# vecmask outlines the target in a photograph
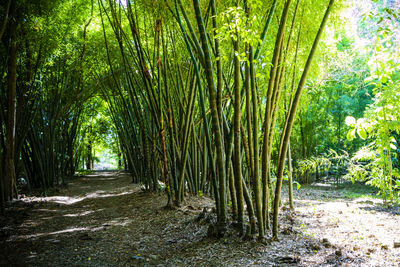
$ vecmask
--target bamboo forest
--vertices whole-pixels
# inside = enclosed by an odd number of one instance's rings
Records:
[[[400,0],[0,0],[0,218],[0,266],[400,266]]]

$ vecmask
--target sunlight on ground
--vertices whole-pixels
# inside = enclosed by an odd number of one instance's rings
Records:
[[[62,216],[66,217],[76,217],[85,216],[93,213],[96,212],[103,210],[105,209],[99,209],[101,210],[92,211],[94,210],[90,211],[85,211],[80,213],[70,214],[66,214]]]
[[[314,183],[311,185],[321,187],[325,187],[329,188],[333,186],[331,184],[323,183]]]
[[[301,230],[304,235],[321,240],[325,238],[331,243],[342,249],[345,249],[354,253],[367,253],[369,259],[368,264],[380,266],[378,261],[379,257],[378,255],[394,245],[393,244],[400,237],[400,229],[398,225],[400,215],[389,217],[382,206],[383,200],[366,198],[357,198],[350,201],[331,201],[322,203],[310,200],[300,202],[305,205],[295,209],[301,213],[307,214],[310,218],[309,222],[301,225]],[[390,257],[387,260],[394,262],[396,258]]]
[[[51,236],[62,234],[77,232],[88,231],[92,232],[104,229],[104,227],[109,226],[126,226],[132,223],[133,221],[132,219],[123,217],[124,218],[119,218],[109,221],[105,223],[101,226],[95,227],[74,227],[56,231],[48,232],[37,233],[28,235],[18,235],[14,236],[7,240],[8,242],[18,240],[36,239],[35,238]],[[74,217],[86,215],[93,213],[94,211],[85,212],[76,214],[67,214],[62,216],[70,217]],[[26,226],[31,227],[35,227],[40,223],[32,221],[28,221],[30,222],[26,222]],[[100,209],[99,212],[104,209]]]
[[[6,241],[11,241],[20,239],[24,240],[25,239],[35,238],[45,236],[49,236],[67,233],[90,230],[90,228],[84,227],[74,227],[72,228],[68,228],[68,229],[51,232],[37,233],[29,235],[24,235],[16,236],[15,238],[11,238],[8,240]]]
[[[57,196],[47,197],[40,197],[32,199],[30,198],[22,199],[22,201],[27,202],[52,202],[60,204],[71,205],[82,201],[86,199],[92,199],[101,198],[114,197],[126,195],[131,194],[135,192],[136,191],[132,189],[124,192],[116,193],[110,193],[106,194],[106,192],[101,190],[86,195],[82,197]],[[57,210],[52,210],[55,211]]]
[[[124,218],[122,219],[118,219],[112,220],[106,223],[105,225],[120,226],[126,226],[132,223],[133,221],[132,219]]]

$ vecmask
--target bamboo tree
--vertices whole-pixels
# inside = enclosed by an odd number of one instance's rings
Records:
[[[264,123],[263,122],[264,129],[264,133],[262,153],[262,170],[263,192],[263,218],[265,223],[264,227],[269,229],[269,195],[270,173],[270,157],[271,153],[270,144],[271,137],[270,133],[273,125],[272,118],[272,108],[274,103],[272,101],[273,92],[275,84],[278,83],[276,76],[278,67],[279,58],[281,53],[285,27],[288,16],[291,0],[287,0],[284,7],[282,13],[279,27],[275,43],[274,51],[270,73],[268,88],[267,93],[267,101],[265,110]]]
[[[284,130],[281,137],[281,142],[278,160],[277,179],[275,191],[275,195],[273,211],[273,238],[276,239],[278,238],[278,221],[279,207],[281,188],[282,184],[284,167],[285,159],[289,143],[289,140],[293,125],[294,119],[300,99],[306,80],[309,70],[320,40],[325,26],[327,22],[330,13],[335,0],[330,0],[316,36],[306,63],[294,97],[290,107],[288,115],[286,119]]]
[[[292,159],[291,154],[290,141],[289,141],[287,154],[288,168],[288,179],[289,187],[288,185],[289,191],[289,205],[290,209],[294,210],[293,195],[293,176]]]
[[[263,207],[261,187],[260,183],[259,168],[259,135],[258,128],[259,130],[258,111],[258,97],[256,89],[255,78],[256,77],[253,59],[253,50],[251,46],[249,50],[250,74],[251,86],[252,110],[253,126],[253,155],[254,159],[253,184],[253,189],[255,193],[256,211],[258,223],[259,231],[259,239],[263,239],[265,234],[264,225],[265,223],[263,215]]]
[[[217,97],[216,101],[217,103],[218,117],[220,124],[221,130],[222,132],[223,126],[223,120],[222,101],[223,79],[222,64],[222,60],[220,52],[220,45],[219,38],[214,37],[214,47],[216,60],[217,78],[217,88],[216,86],[217,93]],[[213,28],[214,34],[218,28],[217,20],[217,16],[216,5],[215,0],[211,0],[210,3],[211,7],[212,19]]]
[[[211,57],[209,47],[207,42],[207,38],[202,15],[200,8],[199,0],[193,0],[193,4],[200,35],[201,42],[203,51],[205,56],[205,72],[209,94],[209,100],[211,108],[212,116],[213,133],[215,140],[216,149],[217,153],[217,160],[218,172],[217,172],[219,183],[219,213],[218,220],[219,232],[221,233],[225,231],[227,215],[226,202],[226,177],[223,151],[222,136],[222,132],[219,121],[218,117],[217,98],[212,69]]]
[[[164,180],[166,187],[166,191],[168,199],[167,206],[170,206],[172,203],[172,198],[170,180],[169,164],[167,148],[166,133],[166,129],[163,117],[163,111],[160,115],[161,117],[160,121],[161,125],[161,139],[163,150],[164,175]],[[162,71],[164,83],[165,95],[169,94],[168,93],[167,72],[166,67],[167,55],[166,51],[167,47],[167,44],[165,44],[164,36],[164,32],[162,29],[161,34],[163,49],[163,55],[164,53],[163,62],[163,66]],[[169,101],[168,96],[165,100],[165,104],[167,109],[167,121],[170,117],[169,111],[170,113]],[[162,96],[160,96],[160,105],[162,102]],[[162,63],[160,62],[159,66]]]
[[[234,102],[234,163],[235,161],[234,170],[236,195],[238,211],[238,215],[237,222],[238,220],[239,233],[242,234],[243,232],[243,223],[244,209],[243,196],[242,179],[241,156],[241,134],[240,130],[241,122],[241,97],[240,74],[240,64],[239,55],[240,51],[239,36],[238,31],[236,31],[236,39],[234,42],[234,49],[235,53],[234,62],[234,93],[235,97]]]
[[[212,183],[213,183],[214,195],[216,202],[217,214],[221,213],[219,211],[220,205],[219,198],[220,200],[219,192],[217,184],[217,176],[216,174],[211,145],[211,140],[208,128],[204,98],[203,93],[202,86],[199,69],[195,58],[193,53],[190,47],[185,30],[181,22],[178,9],[176,7],[177,20],[183,34],[184,39],[192,61],[194,66],[196,78],[199,88],[199,92],[200,108],[203,120],[204,131],[206,142],[207,149],[211,166],[212,175],[213,179]]]
[[[6,133],[6,147],[4,179],[3,185],[4,187],[4,197],[5,201],[11,200],[15,195],[15,187],[16,179],[15,164],[14,160],[15,156],[16,118],[16,106],[17,102],[16,95],[17,66],[17,40],[16,33],[19,19],[16,13],[16,4],[11,2],[10,13],[11,20],[10,27],[10,44],[8,60],[8,68],[7,79],[8,83],[7,94],[8,108],[7,112]]]

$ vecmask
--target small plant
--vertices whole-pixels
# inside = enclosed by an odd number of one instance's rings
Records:
[[[336,181],[338,185],[340,173],[343,169],[347,168],[349,160],[349,155],[347,151],[342,150],[341,154],[332,149],[331,149],[326,153],[322,154],[318,156],[303,160],[299,162],[299,172],[303,175],[314,170],[318,170],[323,172],[327,170],[334,169],[336,172]]]
[[[337,224],[338,226],[340,222],[340,218],[336,216],[334,217],[329,219],[332,224],[337,226]]]
[[[362,236],[357,235],[356,237],[355,235],[355,239],[360,240],[364,240],[364,237]]]
[[[94,170],[89,170],[85,169],[83,170],[78,170],[77,173],[78,176],[83,176],[91,174],[95,172]]]

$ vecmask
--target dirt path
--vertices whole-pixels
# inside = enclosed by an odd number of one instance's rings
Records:
[[[360,265],[367,266],[400,266],[400,248],[394,248],[394,242],[400,242],[400,207],[386,207],[380,199],[369,197],[352,197],[347,190],[336,190],[332,187],[316,190],[316,187],[310,187],[301,190],[297,195],[297,209],[299,220],[303,222],[300,226],[304,234],[320,240],[324,239],[328,240],[331,245],[336,247],[340,250],[342,255],[346,254],[351,257],[361,259]],[[318,262],[319,258],[317,256],[313,262]]]
[[[280,242],[261,244],[252,240],[242,240],[232,231],[223,239],[207,238],[208,220],[213,220],[211,212],[201,221],[196,220],[204,207],[211,209],[215,203],[205,197],[189,197],[184,207],[174,210],[166,210],[164,206],[166,202],[164,194],[142,192],[138,185],[131,184],[129,176],[122,173],[105,172],[86,176],[72,181],[67,188],[55,196],[38,198],[28,198],[15,202],[7,212],[14,215],[0,221],[0,266],[143,266],[147,265],[172,266],[240,266],[252,265],[267,266],[335,266],[339,265],[358,266],[400,266],[400,249],[393,248],[393,241],[400,236],[399,216],[396,209],[379,208],[378,203],[345,200],[336,192],[332,195],[327,191],[317,191],[312,188],[300,190],[297,194],[296,213],[283,209],[282,213]]]

